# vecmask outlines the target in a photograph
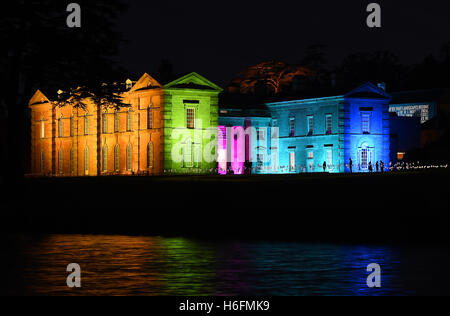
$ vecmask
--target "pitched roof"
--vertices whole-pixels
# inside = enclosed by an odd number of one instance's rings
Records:
[[[42,104],[49,102],[50,102],[48,98],[38,89],[35,93],[31,98],[29,102],[29,105]]]
[[[169,83],[164,86],[165,89],[186,89],[207,90],[221,92],[224,90],[204,77],[195,72],[191,72],[193,73],[188,74]]]
[[[162,85],[152,77],[149,74],[145,73],[136,83],[130,90],[130,92],[141,90],[162,88]]]
[[[346,99],[347,98],[363,98],[388,99],[392,99],[392,96],[387,93],[382,89],[375,85],[369,82],[368,82],[345,94]]]

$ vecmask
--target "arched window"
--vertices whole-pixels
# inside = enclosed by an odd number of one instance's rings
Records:
[[[154,160],[153,147],[153,143],[151,142],[149,142],[147,150],[147,168],[149,169],[153,168]]]
[[[41,151],[40,162],[40,172],[43,173],[45,172],[45,155],[44,151]]]
[[[58,152],[58,173],[62,174],[63,172],[63,151],[61,147]]]
[[[63,121],[63,117],[61,114],[61,116],[58,123],[58,135],[59,137],[63,137],[64,128]]]
[[[130,143],[127,147],[127,170],[130,171],[131,171],[132,167],[132,144]]]
[[[88,175],[89,173],[89,149],[86,145],[86,147],[84,151],[84,165],[85,175]]]
[[[130,109],[127,114],[127,131],[132,131],[132,116],[131,109]]]
[[[89,135],[89,120],[87,112],[86,115],[84,119],[84,133],[85,135]]]
[[[108,133],[108,119],[106,111],[104,114],[103,112],[102,121],[103,129],[103,133]]]
[[[116,133],[120,131],[120,123],[119,114],[117,110],[115,113],[114,121],[115,121],[114,125],[114,129]]]
[[[371,162],[371,152],[369,147],[367,143],[363,143],[360,148],[359,151],[359,166],[361,170],[367,170],[368,168],[369,162]]]
[[[120,169],[120,148],[118,144],[115,146],[114,155],[114,161],[115,171],[119,171]]]
[[[149,106],[148,111],[147,126],[148,124],[147,128],[149,129],[153,129],[153,111],[151,106]]]
[[[70,170],[71,174],[74,174],[75,172],[75,157],[74,150],[75,149],[71,148],[70,155]]]
[[[103,172],[107,172],[108,170],[108,148],[105,144],[102,150],[102,154],[103,168],[102,167]]]
[[[41,123],[41,137],[42,139],[45,138],[45,125],[44,118],[42,118]]]

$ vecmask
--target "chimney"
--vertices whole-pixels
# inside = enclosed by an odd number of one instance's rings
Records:
[[[379,83],[377,84],[378,88],[383,89],[381,90],[386,91],[386,83],[384,82]]]

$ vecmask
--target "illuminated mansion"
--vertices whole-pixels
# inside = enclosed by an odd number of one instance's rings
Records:
[[[263,109],[231,109],[221,108],[219,121],[219,157],[223,157],[220,152],[225,150],[228,154],[228,168],[225,168],[225,163],[219,159],[219,172],[223,173],[231,169],[234,174],[241,174],[250,160],[252,161],[252,172],[264,174],[314,172],[350,172],[350,163],[354,172],[367,172],[371,163],[374,167],[377,161],[388,167],[390,160],[390,126],[389,103],[391,98],[383,89],[368,83],[342,96],[297,100],[283,102],[267,103]],[[233,137],[224,137],[225,127],[232,127],[227,132]],[[242,133],[251,125],[253,133]]]
[[[254,109],[244,106],[237,108],[219,107],[219,95],[223,89],[196,73],[192,73],[163,86],[146,73],[122,95],[125,102],[131,105],[120,110],[98,108],[91,103],[84,109],[69,106],[57,107],[41,91],[37,91],[29,103],[32,119],[31,136],[32,171],[33,175],[50,176],[148,175],[171,173],[177,174],[208,173],[232,174],[259,173],[267,174],[313,172],[350,172],[350,160],[355,173],[368,171],[370,165],[382,161],[387,169],[390,161],[390,125],[389,104],[392,98],[383,89],[370,83],[365,84],[342,96],[297,100],[264,104],[262,108]],[[188,138],[173,136],[182,131],[189,134]],[[214,155],[215,159],[209,159],[207,153]],[[211,141],[216,144],[211,148]]]

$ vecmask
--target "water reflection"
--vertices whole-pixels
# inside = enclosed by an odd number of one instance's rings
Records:
[[[7,256],[15,262],[14,266],[10,266],[11,275],[20,275],[21,280],[14,280],[22,285],[14,289],[20,294],[43,295],[233,295],[393,295],[417,294],[406,281],[410,276],[402,273],[401,263],[404,252],[394,248],[379,246],[353,246],[272,242],[208,242],[179,238],[137,237],[123,236],[55,235],[37,239],[23,238]],[[82,268],[82,288],[77,290],[66,288],[66,265],[73,262],[79,263]],[[366,284],[366,266],[374,262],[382,266],[382,289],[369,289]],[[417,252],[408,252],[407,260],[410,265],[421,255]],[[448,258],[448,250],[443,252]]]

